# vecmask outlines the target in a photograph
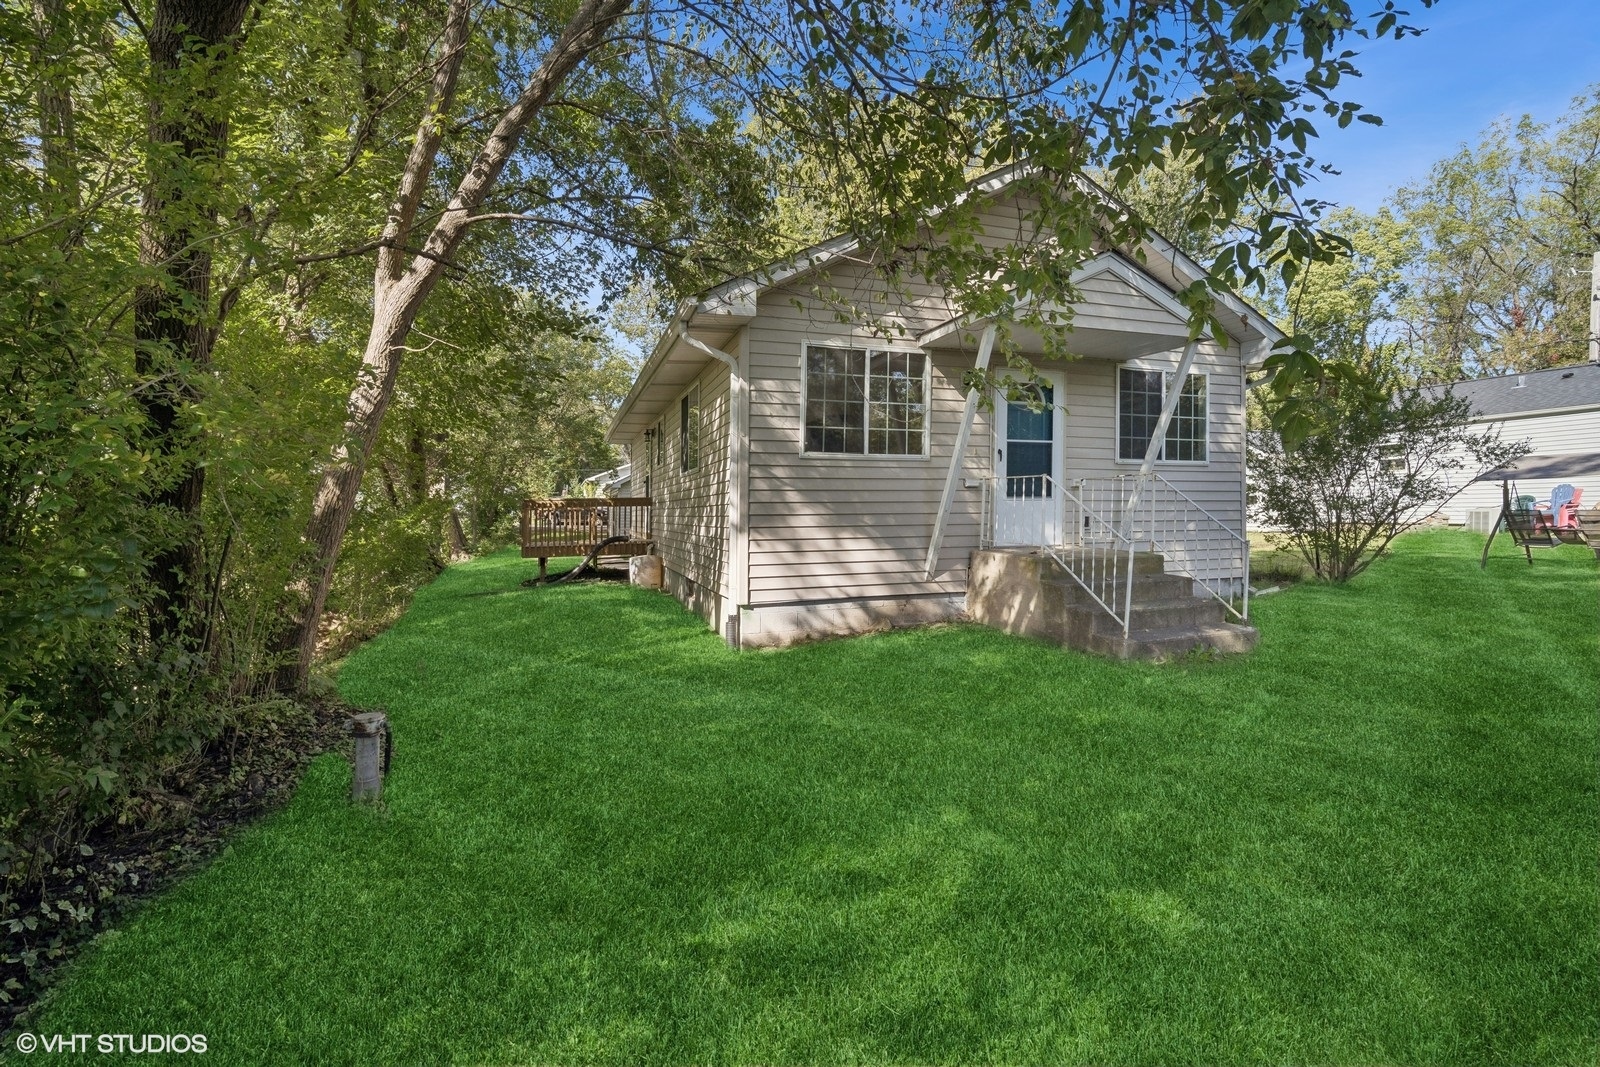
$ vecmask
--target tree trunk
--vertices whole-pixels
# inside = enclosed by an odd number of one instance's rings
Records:
[[[445,502],[447,507],[446,524],[446,535],[449,559],[453,562],[468,558],[471,553],[471,544],[467,536],[460,509],[451,496],[450,480],[448,474],[440,474],[437,489],[438,494]]]
[[[504,169],[528,125],[573,70],[605,41],[612,24],[629,9],[632,0],[584,0],[509,109],[502,115],[458,185],[446,209],[418,251],[411,251],[414,224],[442,141],[445,122],[452,105],[470,25],[472,0],[452,0],[433,84],[385,226],[375,272],[373,324],[359,376],[348,401],[344,436],[324,469],[305,536],[308,558],[304,573],[290,585],[291,603],[276,651],[285,657],[273,681],[280,691],[303,688],[314,656],[317,628],[366,465],[397,381],[404,345],[418,313]]]
[[[229,59],[229,46],[239,32],[251,0],[157,0],[146,32],[151,71],[146,174],[139,233],[139,260],[147,275],[134,297],[135,370],[144,387],[141,393],[148,443],[164,462],[146,502],[176,519],[176,531],[147,564],[152,590],[150,629],[157,640],[200,634],[205,626],[197,603],[190,604],[202,582],[199,519],[205,473],[198,454],[202,432],[191,420],[200,375],[210,364],[212,338],[207,317],[210,302],[212,261],[208,242],[217,220],[215,183],[207,173],[225,154],[228,136],[227,120],[217,113],[217,83]]]
[[[33,0],[32,7],[37,43],[33,50],[33,62],[38,75],[37,100],[39,116],[39,143],[44,176],[53,209],[75,211],[82,206],[75,137],[75,115],[72,96],[72,62],[71,29],[67,24],[64,0]],[[67,227],[63,247],[77,244],[83,223],[79,220]]]
[[[421,296],[392,301],[380,300],[375,308],[373,323],[358,382],[349,398],[342,442],[336,447],[323,472],[305,536],[313,563],[310,572],[291,587],[293,615],[274,651],[294,656],[277,671],[276,687],[285,692],[304,686],[315,650],[318,623],[325,605],[343,538],[348,529],[367,461],[380,430],[383,416],[392,398],[404,343],[421,303]]]

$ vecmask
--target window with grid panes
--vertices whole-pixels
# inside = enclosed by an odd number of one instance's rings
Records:
[[[877,455],[925,455],[926,444],[927,359],[923,353],[815,346],[805,349],[804,451],[814,453]]]
[[[1118,458],[1125,460],[1142,460],[1160,416],[1164,385],[1171,376],[1168,372],[1121,367],[1118,376]],[[1207,379],[1203,373],[1190,373],[1168,426],[1159,459],[1166,462],[1205,462],[1208,457],[1208,412]]]

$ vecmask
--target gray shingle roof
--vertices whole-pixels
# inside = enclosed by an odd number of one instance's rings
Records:
[[[1479,415],[1489,416],[1591,406],[1600,407],[1600,365],[1585,363],[1520,374],[1514,374],[1455,383],[1450,387],[1454,393],[1467,399]]]

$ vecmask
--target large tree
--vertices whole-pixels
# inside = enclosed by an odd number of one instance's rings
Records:
[[[365,468],[395,390],[407,340],[421,310],[510,161],[528,124],[551,100],[573,69],[606,42],[616,20],[628,7],[627,0],[585,0],[549,44],[515,98],[501,114],[430,227],[418,224],[455,106],[459,79],[471,41],[475,5],[468,0],[451,1],[422,115],[377,244],[372,324],[358,377],[349,395],[344,436],[322,473],[305,536],[312,552],[305,584],[285,633],[284,648],[295,654],[283,681],[293,687],[303,682],[313,656],[317,622],[323,610],[344,536],[352,517]]]
[[[1589,282],[1586,272],[1593,252],[1600,251],[1600,90],[1591,89],[1551,126],[1526,117],[1494,123],[1479,139],[1433,167],[1426,179],[1403,188],[1395,199],[1397,209],[1422,242],[1424,253],[1417,276],[1413,317],[1425,335],[1424,373],[1442,381],[1560,365],[1586,358]]]
[[[412,325],[474,226],[491,221],[527,223],[534,239],[552,242],[595,234],[642,253],[670,252],[676,235],[661,220],[699,215],[697,197],[752,198],[752,184],[738,172],[739,125],[754,117],[767,159],[808,159],[824,216],[844,221],[888,274],[936,278],[963,312],[1030,319],[1049,302],[1072,303],[1071,274],[1102,239],[1132,239],[1137,220],[1107,220],[1100,195],[1078,175],[1094,166],[1120,188],[1165,154],[1190,160],[1201,192],[1189,212],[1195,227],[1235,220],[1256,204],[1250,226],[1219,248],[1211,279],[1184,295],[1200,331],[1211,305],[1207,290],[1261,282],[1272,268],[1292,279],[1303,261],[1330,253],[1314,226],[1318,205],[1295,199],[1315,164],[1308,151],[1319,113],[1343,124],[1368,115],[1340,95],[1341,82],[1354,73],[1349,38],[1407,34],[1393,5],[1366,19],[1345,0],[1297,0],[1270,8],[1240,0],[1186,0],[1124,7],[1101,1],[1048,7],[1021,0],[981,4],[832,2],[737,3],[694,0],[672,8],[610,0],[539,6],[508,36],[467,0],[453,0],[435,49],[432,79],[391,206],[376,239],[372,330],[348,400],[345,434],[324,468],[307,534],[307,565],[282,646],[291,655],[279,683],[297,685],[309,669],[316,629],[365,468],[399,377]],[[976,240],[978,204],[963,195],[975,170],[1023,163],[1038,201],[1032,240],[999,248]],[[504,57],[506,73],[471,87],[485,121],[473,151],[452,153],[449,132],[475,122],[457,97],[474,48]],[[562,154],[577,114],[600,133],[587,187],[572,184],[573,162]],[[1285,384],[1316,370],[1309,352],[1274,356]],[[730,244],[729,266],[750,260],[761,245],[746,232]],[[1039,320],[1057,335],[1067,323]]]
[[[148,50],[148,118],[138,258],[146,273],[134,296],[133,315],[136,365],[151,447],[165,462],[150,491],[151,504],[169,512],[176,525],[173,537],[151,558],[153,632],[163,636],[200,631],[204,622],[189,604],[202,583],[198,525],[206,477],[194,411],[200,380],[210,363],[215,331],[211,317],[212,243],[224,187],[213,177],[222,168],[228,147],[228,114],[221,90],[233,63],[250,0],[155,0],[149,19],[138,24]]]

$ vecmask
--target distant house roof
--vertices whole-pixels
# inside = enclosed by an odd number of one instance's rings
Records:
[[[1459,382],[1449,387],[1455,395],[1466,398],[1480,417],[1504,418],[1508,416],[1600,407],[1600,365],[1586,363],[1566,367]]]
[[[629,481],[631,477],[631,463],[624,463],[619,467],[583,478],[583,483],[594,483],[600,491],[609,494],[617,487]]]

